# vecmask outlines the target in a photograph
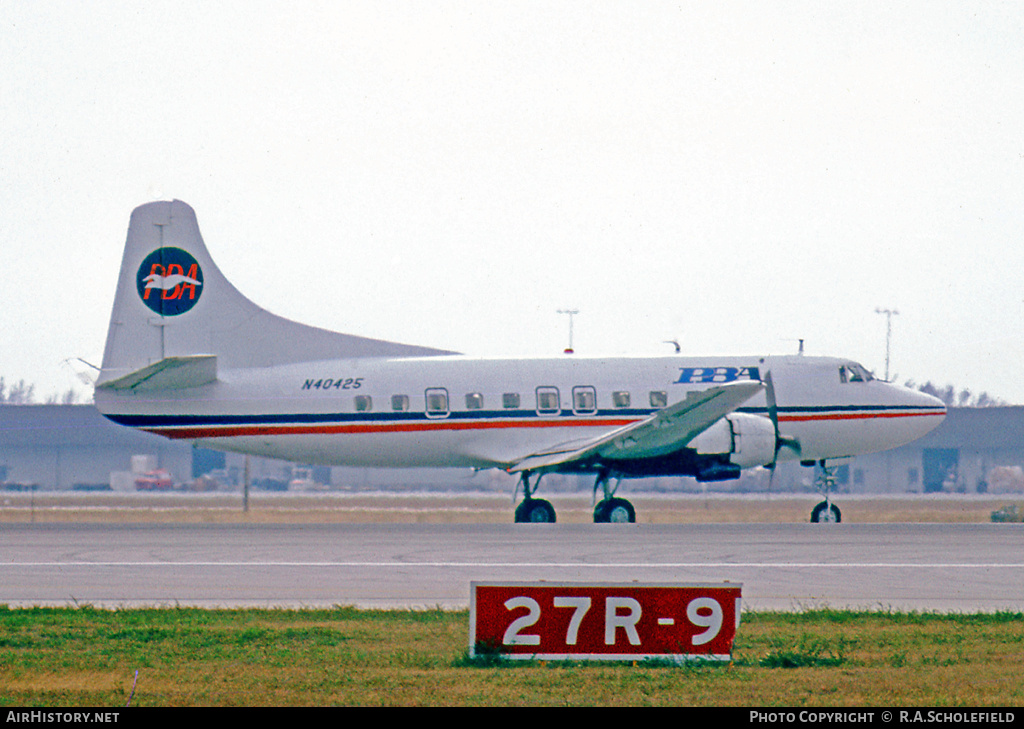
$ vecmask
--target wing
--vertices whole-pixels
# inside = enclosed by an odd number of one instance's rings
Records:
[[[532,471],[551,471],[567,464],[599,460],[638,459],[661,456],[677,451],[721,418],[764,389],[764,384],[759,381],[742,381],[688,393],[685,399],[661,410],[645,419],[611,431],[595,438],[567,443],[529,455],[517,461],[507,470],[511,472]]]

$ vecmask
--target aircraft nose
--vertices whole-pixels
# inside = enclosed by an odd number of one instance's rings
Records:
[[[947,411],[946,404],[939,398],[920,391],[909,390],[909,392],[917,398],[915,404],[921,407],[932,410],[944,417]]]
[[[929,394],[907,388],[901,388],[903,391],[900,398],[909,417],[907,419],[913,422],[914,438],[919,438],[938,427],[946,417],[947,407],[942,400]]]

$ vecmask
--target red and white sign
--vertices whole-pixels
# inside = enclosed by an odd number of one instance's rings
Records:
[[[729,660],[740,617],[741,585],[737,583],[699,584],[678,584],[482,583],[472,582],[471,587],[470,656],[499,654],[509,658],[627,660],[654,658],[681,660],[696,658]]]

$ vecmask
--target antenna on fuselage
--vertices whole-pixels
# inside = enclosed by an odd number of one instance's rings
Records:
[[[798,342],[798,355],[803,356],[805,353],[805,339],[800,338],[798,339],[787,339],[784,341],[794,341]]]
[[[579,309],[559,309],[556,313],[569,315],[569,345],[564,351],[565,354],[574,354],[573,343],[573,321],[574,316],[579,314]]]

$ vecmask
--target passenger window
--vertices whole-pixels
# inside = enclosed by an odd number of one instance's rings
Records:
[[[663,408],[667,406],[667,391],[651,391],[649,394],[649,398],[650,406],[654,408]]]
[[[628,408],[631,402],[630,393],[627,391],[616,391],[612,393],[613,406],[616,408]]]
[[[469,393],[465,395],[466,408],[470,410],[483,409],[483,395],[480,393]]]
[[[596,391],[594,387],[588,386],[573,387],[573,410],[575,414],[592,414],[596,412]]]
[[[536,410],[539,415],[557,415],[560,411],[560,400],[558,388],[553,387],[538,387],[536,390]]]
[[[404,412],[409,410],[409,399],[408,395],[393,395],[391,398],[392,411],[397,411]]]
[[[445,417],[449,414],[448,393],[446,389],[442,388],[431,388],[426,390],[425,394],[426,398],[426,413],[428,417]]]
[[[519,393],[504,393],[502,398],[503,408],[508,409],[516,409],[520,407],[520,397]]]
[[[369,396],[355,396],[354,401],[356,412],[367,412],[372,410],[372,398]]]

